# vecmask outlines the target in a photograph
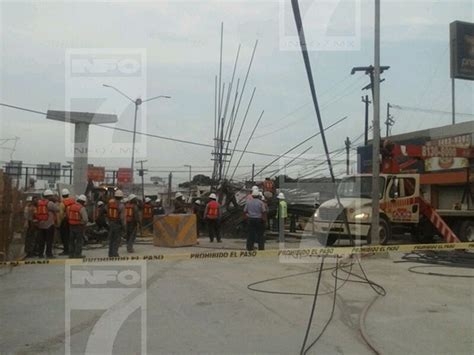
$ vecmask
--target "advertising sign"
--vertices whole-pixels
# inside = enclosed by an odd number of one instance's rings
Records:
[[[450,24],[450,39],[451,61],[451,77],[456,78],[470,80],[474,80],[474,23],[471,23],[459,21],[455,21]]]
[[[425,160],[425,172],[431,172],[444,170],[461,169],[469,167],[469,163],[468,159],[464,158],[440,157],[433,157]],[[425,146],[441,147],[440,148],[444,147],[467,148],[471,147],[471,137],[470,133],[465,135],[454,136],[428,141]]]
[[[95,182],[101,182],[105,180],[105,169],[104,167],[100,167],[90,166],[89,168],[88,166],[88,170],[87,177],[88,175],[88,180],[91,180]]]
[[[119,168],[117,172],[117,181],[119,184],[123,184],[132,183],[133,181],[133,176],[131,168]]]

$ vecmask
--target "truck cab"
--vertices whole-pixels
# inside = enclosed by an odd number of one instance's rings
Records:
[[[370,234],[372,207],[372,177],[369,173],[344,177],[337,187],[341,206],[335,198],[322,203],[316,211],[313,220],[313,229],[318,237],[326,241],[326,245],[331,245],[338,239],[349,239],[349,234],[343,219],[345,213],[350,229],[350,234],[355,240],[367,239],[370,243]],[[420,179],[419,174],[380,174],[380,194],[379,198],[380,208],[380,224],[379,231],[381,243],[385,244],[390,239],[393,225],[398,224],[417,225],[420,220],[420,208],[419,204],[420,190]]]

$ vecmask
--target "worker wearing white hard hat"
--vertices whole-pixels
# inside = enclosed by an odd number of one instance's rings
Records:
[[[217,201],[217,197],[215,193],[211,193],[209,196],[210,201],[207,204],[204,213],[204,218],[207,222],[210,241],[212,243],[215,238],[219,244],[221,242],[220,227],[220,218],[221,216],[220,205]]]
[[[165,210],[163,206],[162,207],[162,203],[161,199],[158,198],[155,202],[155,204],[153,212],[154,215],[163,215],[165,214]]]
[[[99,200],[96,205],[95,209],[94,210],[94,223],[96,224],[97,228],[99,231],[103,229],[108,231],[109,227],[106,220],[107,214],[107,212],[105,204],[102,200]]]
[[[114,198],[110,199],[107,204],[106,209],[107,219],[109,223],[109,244],[108,257],[119,257],[118,251],[121,237],[123,233],[125,225],[124,204],[123,199],[124,195],[122,190],[119,189],[114,192]]]
[[[182,214],[186,213],[186,205],[183,196],[183,194],[179,192],[178,191],[175,195],[174,208],[174,212],[172,213],[178,214]]]
[[[287,203],[285,200],[285,195],[281,192],[277,195],[278,203],[277,217],[278,225],[278,230],[280,233],[280,239],[284,239],[284,227],[286,218],[288,218],[288,208]]]
[[[196,217],[196,230],[197,236],[199,239],[200,235],[200,231],[202,230],[203,218],[203,213],[204,209],[203,208],[203,204],[200,199],[195,199],[192,205],[192,212]],[[197,240],[197,244],[199,244],[199,240]]]
[[[126,232],[127,248],[127,253],[134,253],[134,248],[133,248],[136,237],[138,227],[140,223],[139,206],[138,208],[137,198],[135,194],[130,194],[125,205],[125,224],[126,224],[125,228]]]
[[[83,258],[82,251],[85,228],[88,222],[88,215],[85,206],[87,199],[85,195],[81,194],[77,198],[76,202],[68,207],[66,211],[67,220],[68,220],[70,237],[69,254],[69,258]]]
[[[259,190],[257,186],[252,186],[251,191],[247,196],[246,199],[246,201],[248,201],[254,198],[256,195],[254,196],[255,191],[258,195],[259,191]]]
[[[253,190],[252,193],[253,199],[247,201],[244,210],[246,216],[248,221],[248,227],[247,244],[246,246],[248,251],[254,250],[254,246],[257,241],[259,250],[264,250],[265,244],[265,240],[264,235],[265,227],[267,216],[267,206],[261,199],[263,196],[259,190]]]
[[[151,233],[153,232],[153,206],[151,198],[147,197],[146,197],[143,204],[142,209],[142,229],[148,232]]]
[[[43,198],[39,200],[37,204],[36,219],[38,222],[38,232],[37,236],[39,249],[38,254],[39,257],[44,257],[45,252],[47,258],[54,258],[52,249],[54,234],[56,215],[60,210],[53,193],[51,189],[46,189],[43,193]]]
[[[61,196],[62,198],[59,204],[58,222],[59,226],[59,231],[60,237],[63,247],[63,251],[58,255],[69,255],[69,251],[70,231],[68,220],[66,214],[68,208],[76,202],[74,198],[70,197],[70,192],[67,188],[63,188],[61,192]]]
[[[36,206],[35,206],[37,202],[35,197],[34,199],[32,195],[28,195],[26,199],[26,204],[24,208],[24,212],[25,244],[25,248],[26,258],[30,258],[34,257],[35,248],[36,244],[36,231],[35,222]]]

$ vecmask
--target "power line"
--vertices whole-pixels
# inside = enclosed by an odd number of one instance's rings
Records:
[[[179,143],[197,146],[209,148],[214,148],[214,145],[198,142],[170,137],[147,133],[137,131],[136,133],[137,135],[146,136],[152,138],[160,139],[174,142]],[[14,105],[4,104],[6,103],[0,103],[0,106],[2,106],[27,112],[34,113],[46,116],[48,113],[31,109]],[[131,130],[117,127],[112,127],[101,124],[97,124],[91,123],[91,125],[107,129],[129,133],[133,133],[135,131]],[[276,154],[267,153],[251,151],[246,151],[246,153],[254,155],[273,157],[280,157],[280,155]],[[236,149],[235,152],[241,152],[244,150]],[[300,158],[303,160],[308,160],[305,158]]]
[[[430,113],[452,115],[452,112],[448,111],[437,110],[431,109],[422,108],[406,106],[390,104],[390,107],[395,109],[402,110],[412,111]],[[470,116],[470,117],[474,116],[474,114],[466,113],[460,113],[456,112],[456,115],[466,116]]]

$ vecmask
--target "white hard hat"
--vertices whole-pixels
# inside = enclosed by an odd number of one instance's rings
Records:
[[[257,190],[257,192],[259,188],[257,188],[259,187],[255,185],[253,186],[252,187],[252,191]]]
[[[66,188],[62,189],[61,195],[63,196],[67,196],[70,195],[70,191]]]
[[[43,193],[43,195],[44,197],[53,196],[53,194],[52,190],[48,189],[46,189]]]
[[[97,204],[97,206],[101,206],[105,204],[104,203],[103,201],[98,201]]]
[[[27,202],[31,202],[33,198],[31,195],[29,196],[27,196],[26,199]]]
[[[158,199],[157,198],[156,203],[161,203],[161,201],[162,200]]]
[[[128,197],[128,201],[131,201],[137,197],[135,194],[130,194]]]
[[[148,203],[152,201],[151,200],[149,197],[146,197],[144,201],[146,202],[144,203]]]
[[[175,198],[178,198],[183,196],[182,193],[178,192],[177,192],[175,196]]]
[[[87,200],[86,196],[82,194],[77,198],[77,202],[78,201],[86,202]]]
[[[277,197],[277,199],[285,199],[285,197],[283,193],[281,192],[280,192]]]
[[[258,189],[253,189],[252,191],[252,195],[253,197],[257,197],[260,196],[260,191],[259,193]]]
[[[216,200],[217,198],[216,194],[215,193],[211,193],[209,196],[210,199],[212,199]]]
[[[115,197],[123,197],[124,195],[122,191],[120,190],[116,190],[114,194]]]
[[[201,203],[201,201],[199,200],[195,200],[194,203],[198,205],[202,204]]]

